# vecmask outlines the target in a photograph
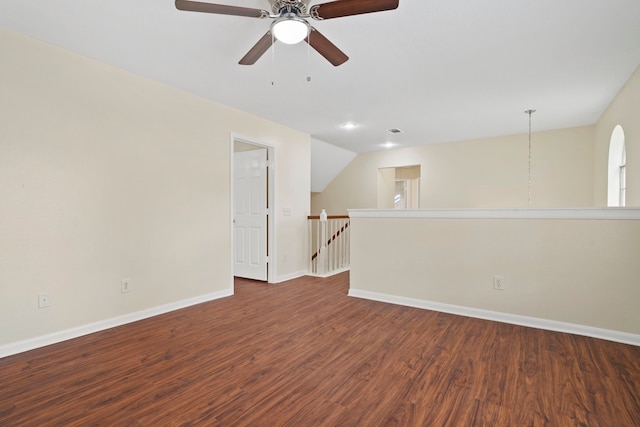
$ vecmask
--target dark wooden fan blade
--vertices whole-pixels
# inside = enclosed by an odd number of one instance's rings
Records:
[[[306,42],[332,64],[335,66],[339,66],[348,60],[348,56],[344,53],[330,41],[312,26],[312,30],[309,35],[305,40]]]
[[[399,0],[337,0],[331,2],[315,5],[311,9],[311,16],[316,19],[328,19],[347,16],[383,11],[396,9],[399,4]]]
[[[240,65],[252,65],[270,48],[273,43],[272,33],[269,30],[247,53],[239,62]]]
[[[176,8],[180,10],[198,12],[239,16],[259,18],[263,18],[269,16],[268,12],[260,9],[256,9],[226,5],[215,4],[184,0],[176,0],[175,3]]]

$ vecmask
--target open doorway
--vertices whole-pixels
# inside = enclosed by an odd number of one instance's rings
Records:
[[[414,209],[419,208],[420,180],[420,165],[398,167],[380,168],[378,176],[378,202],[377,207],[380,209]]]
[[[232,137],[231,187],[231,218],[232,268],[233,276],[262,281],[272,282],[273,275],[272,262],[272,249],[273,223],[270,209],[273,204],[273,148],[241,138]]]

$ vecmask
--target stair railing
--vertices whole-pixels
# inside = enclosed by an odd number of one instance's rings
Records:
[[[350,224],[348,216],[328,216],[324,208],[319,216],[308,216],[309,230],[310,255],[309,274],[312,275],[326,277],[349,269],[350,265]]]

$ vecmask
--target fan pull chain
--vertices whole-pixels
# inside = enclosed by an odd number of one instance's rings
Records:
[[[271,48],[272,54],[272,78],[271,85],[274,86],[275,84],[275,74],[276,76],[275,67],[275,36],[273,32],[271,33],[272,39],[272,44]]]
[[[307,81],[309,82],[311,81],[310,70],[310,43],[311,31],[310,29],[307,38],[307,72]]]

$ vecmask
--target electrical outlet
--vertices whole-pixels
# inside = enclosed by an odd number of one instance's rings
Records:
[[[500,290],[500,291],[504,289],[504,277],[499,275],[494,275],[493,284],[493,289],[496,290]]]
[[[122,279],[121,282],[121,293],[126,293],[131,291],[131,279],[127,279]]]
[[[51,304],[50,295],[47,293],[42,293],[38,294],[38,307],[41,308],[49,307]]]

